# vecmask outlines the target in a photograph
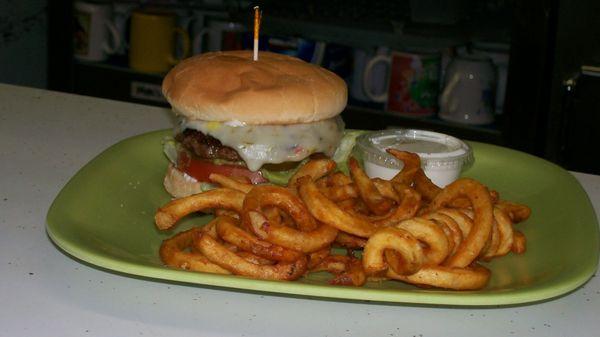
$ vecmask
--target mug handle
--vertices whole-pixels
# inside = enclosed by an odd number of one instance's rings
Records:
[[[312,58],[311,63],[315,64],[320,65],[323,63],[326,47],[326,43],[320,41],[315,43],[315,47]]]
[[[383,103],[387,101],[388,96],[387,89],[382,93],[378,95],[372,92],[368,84],[368,80],[375,65],[380,62],[384,62],[388,64],[388,69],[391,69],[391,56],[385,55],[378,55],[370,60],[367,64],[363,73],[362,80],[362,84],[364,93],[374,102]],[[387,88],[389,84],[389,75],[385,86]]]
[[[204,28],[196,35],[198,36],[194,37],[192,45],[193,47],[194,54],[198,54],[203,52],[202,48],[203,48],[204,35],[208,34],[211,30],[210,28]]]
[[[104,51],[109,54],[113,54],[117,52],[122,42],[121,39],[119,32],[116,26],[113,22],[109,21],[105,21],[105,26],[107,27],[112,39],[112,45],[109,45],[107,41],[103,46]]]
[[[182,54],[180,58],[179,58],[174,57],[176,56],[170,55],[169,60],[170,63],[174,65],[178,63],[182,60],[188,57],[190,53],[190,49],[191,45],[189,36],[186,30],[180,27],[174,27],[174,32],[182,37],[183,41],[183,50]]]
[[[448,84],[446,84],[440,97],[440,106],[441,110],[446,110],[441,113],[452,114],[456,107],[452,106],[453,104],[450,103],[450,98],[453,97],[453,93],[456,87],[460,81],[460,76],[456,74],[453,74]]]

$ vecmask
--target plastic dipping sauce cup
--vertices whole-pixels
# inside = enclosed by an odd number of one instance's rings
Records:
[[[404,166],[402,162],[386,152],[386,149],[391,148],[416,153],[420,156],[422,168],[427,176],[439,187],[444,187],[458,178],[461,172],[471,166],[474,160],[473,154],[469,145],[455,137],[435,132],[412,129],[392,129],[364,134],[357,139],[357,152],[362,158],[365,171],[370,178],[376,177],[388,180],[394,177]]]

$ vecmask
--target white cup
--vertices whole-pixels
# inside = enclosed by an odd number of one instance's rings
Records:
[[[211,51],[216,51],[238,49],[242,49],[243,36],[247,31],[246,27],[240,23],[228,21],[213,20],[208,22],[207,26],[200,30],[194,37],[192,46],[194,55],[195,54]],[[208,37],[206,48],[204,48],[204,39]]]
[[[372,59],[380,55],[384,55],[386,56],[390,54],[390,49],[387,47],[380,47],[371,50],[367,50],[360,48],[355,48],[353,56],[353,71],[350,92],[352,97],[357,100],[365,102],[369,102],[374,101],[364,92],[366,91],[375,93],[378,96],[386,93],[387,89],[386,85],[387,73],[387,64],[378,63],[370,73],[368,77],[365,77],[365,67]]]
[[[107,59],[110,54],[116,53],[121,44],[121,38],[118,29],[112,21],[112,6],[108,3],[101,3],[78,1],[74,3],[74,13],[76,21],[76,28],[74,32],[74,56],[78,59],[88,61],[103,61]]]
[[[452,60],[447,68],[444,89],[440,98],[440,106],[439,117],[445,120],[466,124],[479,125],[492,123],[494,120],[494,102],[496,79],[496,73],[492,62],[490,58],[480,55],[459,55]]]

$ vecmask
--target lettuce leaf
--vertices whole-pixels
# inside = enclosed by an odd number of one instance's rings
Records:
[[[352,129],[344,131],[344,134],[337,149],[332,158],[336,162],[338,170],[342,171],[343,173],[348,174],[348,169],[347,162],[351,154],[356,143],[356,139],[361,135],[370,132],[365,130],[355,130]],[[305,163],[309,159],[305,159],[294,169],[283,171],[271,171],[264,168],[260,170],[263,176],[272,183],[279,185],[286,185],[290,179],[300,166]]]
[[[171,163],[176,164],[179,150],[179,143],[172,137],[165,137],[162,139],[163,151],[165,155]]]
[[[352,153],[358,137],[370,131],[364,130],[346,129],[344,135],[337,149],[332,158],[337,164],[338,170],[339,170],[346,174],[349,174],[348,169],[347,162],[349,158]]]

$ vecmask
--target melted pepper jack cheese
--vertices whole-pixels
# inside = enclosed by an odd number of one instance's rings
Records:
[[[218,139],[225,145],[235,149],[245,162],[248,168],[254,172],[267,163],[275,164],[300,161],[312,154],[321,152],[328,156],[333,156],[343,136],[344,124],[340,116],[312,123],[281,125],[245,125],[241,123],[226,122],[228,123],[202,121],[198,120],[190,121],[182,121],[181,128],[194,129]]]

